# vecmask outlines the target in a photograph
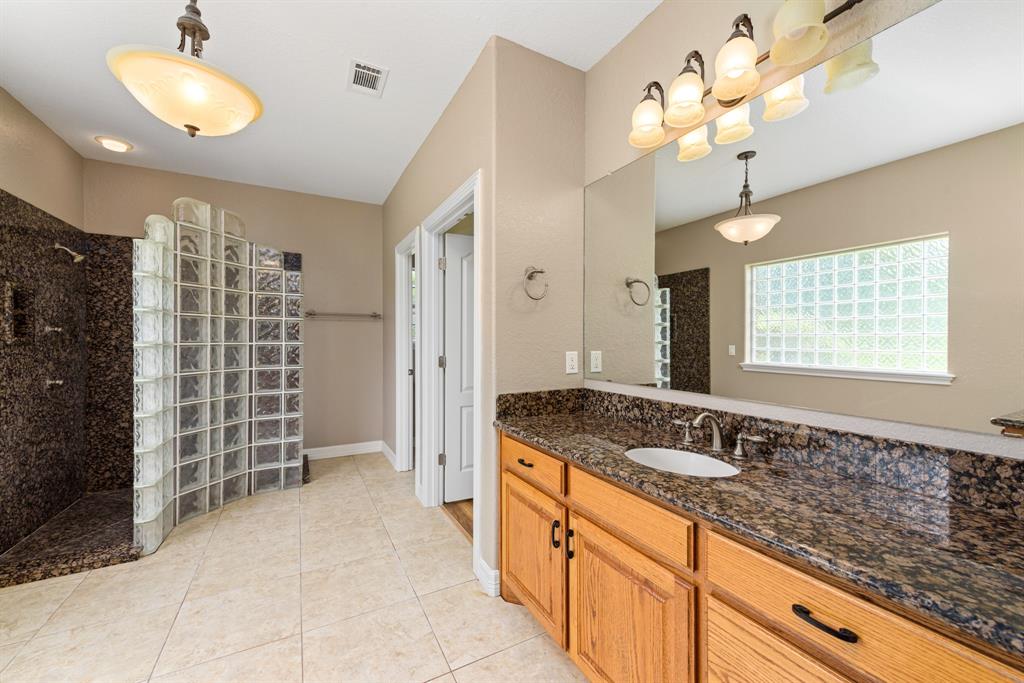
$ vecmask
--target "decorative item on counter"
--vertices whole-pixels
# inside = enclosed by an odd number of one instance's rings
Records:
[[[774,122],[784,120],[793,117],[805,110],[809,105],[809,101],[804,94],[804,75],[799,75],[764,94],[765,108],[762,117],[765,122]]]
[[[733,109],[720,116],[716,121],[717,132],[714,140],[716,144],[729,144],[743,140],[751,136],[754,131],[753,127],[749,124],[750,107],[748,103]]]
[[[679,149],[677,160],[681,162],[686,162],[700,159],[711,153],[712,149],[707,139],[708,133],[707,125],[704,125],[678,138],[677,142]]]
[[[872,53],[873,49],[872,40],[868,39],[825,62],[827,81],[823,91],[827,94],[855,88],[877,75],[880,69],[877,63],[873,61]]]
[[[806,61],[817,55],[828,44],[829,32],[825,24],[825,0],[786,0],[775,16],[773,24],[774,41],[769,54],[773,63],[780,66],[796,65]]]
[[[644,87],[646,94],[639,104],[635,107],[632,117],[632,130],[628,139],[630,145],[642,149],[652,148],[661,144],[665,137],[665,132],[662,126],[665,101],[664,90],[658,81],[652,81]],[[653,97],[652,90],[657,90],[661,103]]]
[[[760,82],[760,76],[756,67],[758,58],[757,47],[753,39],[753,26],[749,15],[745,13],[738,16],[733,22],[733,31],[728,40],[719,51],[715,63],[715,81],[712,87],[712,95],[724,106],[732,106],[756,89]]]
[[[757,155],[755,151],[744,151],[736,157],[744,162],[745,173],[743,187],[740,193],[740,205],[734,217],[720,222],[715,225],[715,230],[728,240],[746,245],[767,235],[777,223],[781,220],[780,216],[773,214],[755,214],[751,212],[751,205],[752,191],[749,184],[749,160]]]
[[[703,57],[699,51],[693,50],[686,57],[683,69],[670,85],[667,98],[667,104],[664,114],[664,121],[667,125],[678,128],[684,128],[698,123],[705,117],[705,109],[703,105],[705,67]],[[699,75],[692,62],[698,63],[700,71]]]

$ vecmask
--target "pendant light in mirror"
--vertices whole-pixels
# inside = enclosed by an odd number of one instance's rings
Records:
[[[665,123],[671,127],[684,128],[698,123],[705,117],[705,109],[703,105],[705,67],[703,57],[699,51],[693,50],[686,57],[683,69],[670,86],[667,97],[667,104],[664,116]],[[694,61],[699,67],[699,74],[693,63]]]
[[[804,76],[801,74],[769,91],[764,94],[765,108],[762,117],[764,121],[773,122],[784,120],[792,117],[804,111],[809,105],[809,101],[804,94]]]
[[[177,51],[141,45],[124,45],[110,49],[106,58],[109,69],[141,105],[160,120],[177,129],[186,131],[190,137],[230,135],[243,129],[262,115],[262,103],[252,90],[223,71],[201,61],[204,41],[209,40],[210,33],[203,21],[195,0],[189,0],[184,13],[176,22],[181,37]],[[190,41],[190,54],[184,54],[187,37]]]
[[[632,130],[628,138],[629,144],[636,148],[645,149],[660,145],[664,141],[665,132],[662,126],[664,109],[664,92],[662,86],[656,81],[652,81],[645,86],[646,94],[640,103],[635,107],[632,117]],[[660,98],[660,102],[653,97],[652,90],[657,90]]]
[[[745,139],[751,136],[755,129],[749,124],[750,104],[746,103],[723,114],[716,120],[716,135],[714,139],[716,144],[731,144]]]
[[[743,13],[733,21],[733,32],[728,40],[718,52],[715,62],[715,81],[712,87],[712,95],[725,106],[736,102],[755,90],[760,82],[760,76],[756,67],[758,57],[756,44],[753,39],[753,27],[749,15]]]
[[[711,153],[712,149],[707,139],[708,135],[708,126],[704,125],[678,138],[677,142],[679,149],[677,160],[681,162],[687,162],[700,159]]]
[[[740,194],[740,204],[735,217],[717,223],[714,227],[725,238],[730,241],[746,245],[767,235],[777,223],[781,220],[780,216],[773,214],[754,214],[751,210],[752,191],[749,184],[749,160],[756,156],[756,151],[744,151],[736,157],[743,161],[745,170],[744,183]]]
[[[774,42],[769,53],[771,59],[774,64],[782,66],[799,64],[808,60],[820,52],[827,45],[829,33],[825,23],[825,0],[786,0],[775,16],[773,24]]]
[[[824,62],[827,79],[824,89],[826,94],[854,88],[875,76],[880,70],[878,64],[873,61],[872,52],[872,40],[868,39]]]

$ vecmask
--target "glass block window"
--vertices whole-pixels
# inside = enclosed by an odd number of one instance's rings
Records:
[[[671,358],[670,337],[670,318],[671,310],[670,303],[671,290],[667,288],[657,288],[655,292],[654,319],[654,350],[655,382],[658,388],[670,388],[671,382],[670,362]]]
[[[748,266],[749,337],[748,361],[754,364],[874,372],[944,374],[948,372],[948,316],[949,238],[944,235]]]

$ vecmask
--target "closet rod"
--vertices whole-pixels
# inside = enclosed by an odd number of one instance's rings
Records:
[[[378,312],[365,313],[322,312],[314,310],[308,310],[305,315],[307,319],[324,319],[347,320],[381,320],[383,316]]]

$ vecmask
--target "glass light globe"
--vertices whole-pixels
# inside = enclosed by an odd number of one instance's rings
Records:
[[[122,45],[107,52],[107,64],[113,74],[128,90],[139,103],[160,120],[177,129],[204,136],[221,136],[237,133],[262,115],[262,104],[253,91],[226,73],[196,58],[173,50],[139,45]]]
[[[872,54],[872,41],[868,39],[829,60],[825,64],[827,80],[824,90],[826,94],[854,88],[875,76],[880,70],[878,64],[873,61]]]
[[[697,129],[693,130],[677,139],[679,150],[677,160],[681,162],[687,162],[696,160],[704,157],[711,153],[712,149],[707,139],[708,133],[708,127],[705,125]]]
[[[764,94],[765,107],[762,118],[769,122],[780,121],[797,115],[809,106],[809,101],[804,94],[804,75],[798,76],[780,85]]]
[[[730,144],[746,139],[755,132],[749,121],[750,107],[747,103],[726,112],[716,120],[716,135],[714,139],[716,144]]]
[[[704,94],[704,83],[698,74],[692,71],[683,71],[672,83],[669,88],[667,105],[664,116],[665,123],[673,127],[681,128],[693,125],[701,121],[705,114],[705,109],[702,103]]]
[[[721,221],[714,226],[715,230],[728,240],[733,242],[746,244],[759,239],[768,234],[777,223],[781,220],[780,216],[773,214],[750,214],[736,217]]]
[[[828,44],[829,32],[824,22],[825,8],[825,0],[786,0],[775,16],[773,24],[773,32],[775,39],[769,53],[771,60],[777,65],[781,66],[798,64],[808,60],[821,51]]]
[[[712,93],[717,100],[726,101],[742,98],[756,89],[760,81],[760,75],[756,69],[757,47],[753,40],[744,36],[738,36],[727,41],[717,54],[715,64],[716,79],[712,87]]]
[[[663,112],[661,105],[657,100],[651,98],[642,100],[635,108],[632,117],[632,130],[629,136],[629,142],[632,146],[643,149],[659,145],[665,139],[665,132],[662,126]]]

